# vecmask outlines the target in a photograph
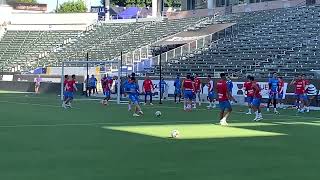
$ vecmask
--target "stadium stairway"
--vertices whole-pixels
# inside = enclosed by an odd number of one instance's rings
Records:
[[[186,74],[191,72],[200,74],[204,76],[209,74],[217,75],[221,72],[227,72],[231,75],[237,77],[242,77],[248,74],[252,74],[258,77],[268,77],[270,73],[275,71],[286,77],[292,77],[300,73],[305,73],[311,76],[314,74],[311,70],[317,70],[320,66],[316,66],[319,62],[320,45],[319,41],[320,35],[320,6],[310,6],[306,7],[300,7],[261,11],[257,12],[243,13],[231,20],[237,23],[237,33],[231,34],[216,41],[206,47],[186,55],[171,59],[170,63],[163,65],[163,72],[168,75],[173,75],[177,73]]]
[[[0,42],[0,66],[4,68],[4,71],[26,71],[30,70],[38,65],[37,59],[42,53],[51,51],[51,50],[64,44],[70,39],[76,38],[81,31],[12,31],[8,30],[4,35]]]
[[[38,60],[42,66],[59,66],[62,61],[65,60],[73,61],[78,60],[85,59],[87,51],[89,54],[89,60],[112,60],[115,58],[119,57],[121,52],[128,53],[145,46],[150,45],[165,37],[178,33],[206,18],[190,18],[175,20],[166,20],[158,22],[130,23],[112,24],[108,23],[97,26],[95,30],[87,33],[70,44],[58,50],[58,51]]]

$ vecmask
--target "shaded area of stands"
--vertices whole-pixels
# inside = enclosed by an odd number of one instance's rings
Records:
[[[233,76],[242,77],[248,74],[253,74],[259,77],[266,77],[274,71],[281,73],[282,76],[292,77],[300,73],[306,73],[312,76],[314,74],[310,70],[320,69],[319,65],[320,41],[319,43],[320,33],[320,6],[311,6],[309,7],[304,7],[281,9],[248,13],[244,13],[239,17],[232,20],[238,23],[235,33],[226,33],[229,35],[216,41],[209,46],[185,56],[173,59],[164,66],[163,72],[168,75],[174,75],[177,73],[185,74],[190,73],[198,73],[204,76],[208,74],[213,74],[217,75],[221,72],[227,72]]]

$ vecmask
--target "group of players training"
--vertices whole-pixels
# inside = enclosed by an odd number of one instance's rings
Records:
[[[227,125],[227,119],[231,112],[232,111],[231,102],[236,102],[232,95],[232,83],[225,73],[220,73],[220,79],[214,82],[210,75],[207,76],[206,84],[208,88],[208,96],[209,106],[206,107],[210,109],[215,107],[215,100],[218,100],[220,111],[220,125]],[[190,111],[196,107],[196,97],[199,97],[199,105],[201,105],[200,92],[201,94],[201,81],[197,74],[194,78],[190,73],[181,81],[179,74],[174,82],[175,91],[174,94],[174,99],[176,103],[180,102],[182,95],[184,100],[184,111]],[[142,89],[142,93],[140,93],[140,89],[134,73],[133,72],[123,84],[123,91],[126,98],[127,96],[129,101],[128,110],[131,111],[131,105],[135,106],[133,116],[137,117],[144,114],[143,113],[139,104],[139,94],[145,94],[145,103],[147,103],[147,96],[150,96],[150,103],[152,106],[152,96],[154,92],[154,85],[151,80],[147,75],[145,78]],[[259,121],[263,119],[260,106],[262,98],[261,91],[261,87],[255,80],[253,76],[248,76],[247,80],[244,84],[244,89],[246,96],[246,101],[248,104],[248,112],[245,114],[250,114],[255,113],[254,121]],[[269,96],[267,104],[267,111],[270,111],[270,105],[273,104],[273,109],[274,113],[278,114],[277,107],[278,102],[282,108],[283,107],[284,87],[284,81],[282,77],[278,77],[275,72],[269,80],[268,83]],[[309,112],[307,93],[307,88],[309,83],[304,74],[303,74],[292,80],[290,84],[295,86],[296,102],[296,106],[299,112]],[[66,74],[64,82],[64,100],[62,105],[64,108],[71,107],[71,102],[73,99],[74,92],[77,91],[75,76],[74,74],[70,77]],[[102,102],[102,103],[106,105],[110,99],[112,82],[113,84],[113,79],[104,75],[101,81],[101,83],[105,97]],[[159,87],[164,93],[164,86],[160,80]]]

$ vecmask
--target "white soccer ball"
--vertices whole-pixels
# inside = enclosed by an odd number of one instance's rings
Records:
[[[178,138],[180,134],[178,130],[173,130],[171,133],[171,137],[174,138]]]
[[[160,111],[156,111],[155,114],[158,118],[159,117],[161,116],[161,112]]]
[[[107,105],[109,103],[105,100],[102,100],[101,103],[103,105]]]

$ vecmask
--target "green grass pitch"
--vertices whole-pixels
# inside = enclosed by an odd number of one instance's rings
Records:
[[[218,109],[206,110],[204,105],[194,112],[183,112],[181,104],[177,105],[166,102],[162,105],[142,106],[145,114],[143,117],[135,118],[127,110],[127,105],[116,105],[102,106],[99,101],[79,100],[73,103],[74,108],[66,110],[62,109],[58,97],[54,95],[38,95],[4,92],[0,96],[0,180],[178,180],[284,180],[318,180],[320,163],[320,112],[313,111],[307,114],[296,114],[296,110],[282,110],[280,115],[264,112],[264,120],[258,123],[250,122],[255,117],[244,114],[245,107],[234,107],[234,112],[230,118],[229,127],[222,127],[218,125]],[[180,131],[180,139],[169,138],[170,132],[175,129]],[[153,114],[158,110],[162,112],[162,116],[158,118]]]

